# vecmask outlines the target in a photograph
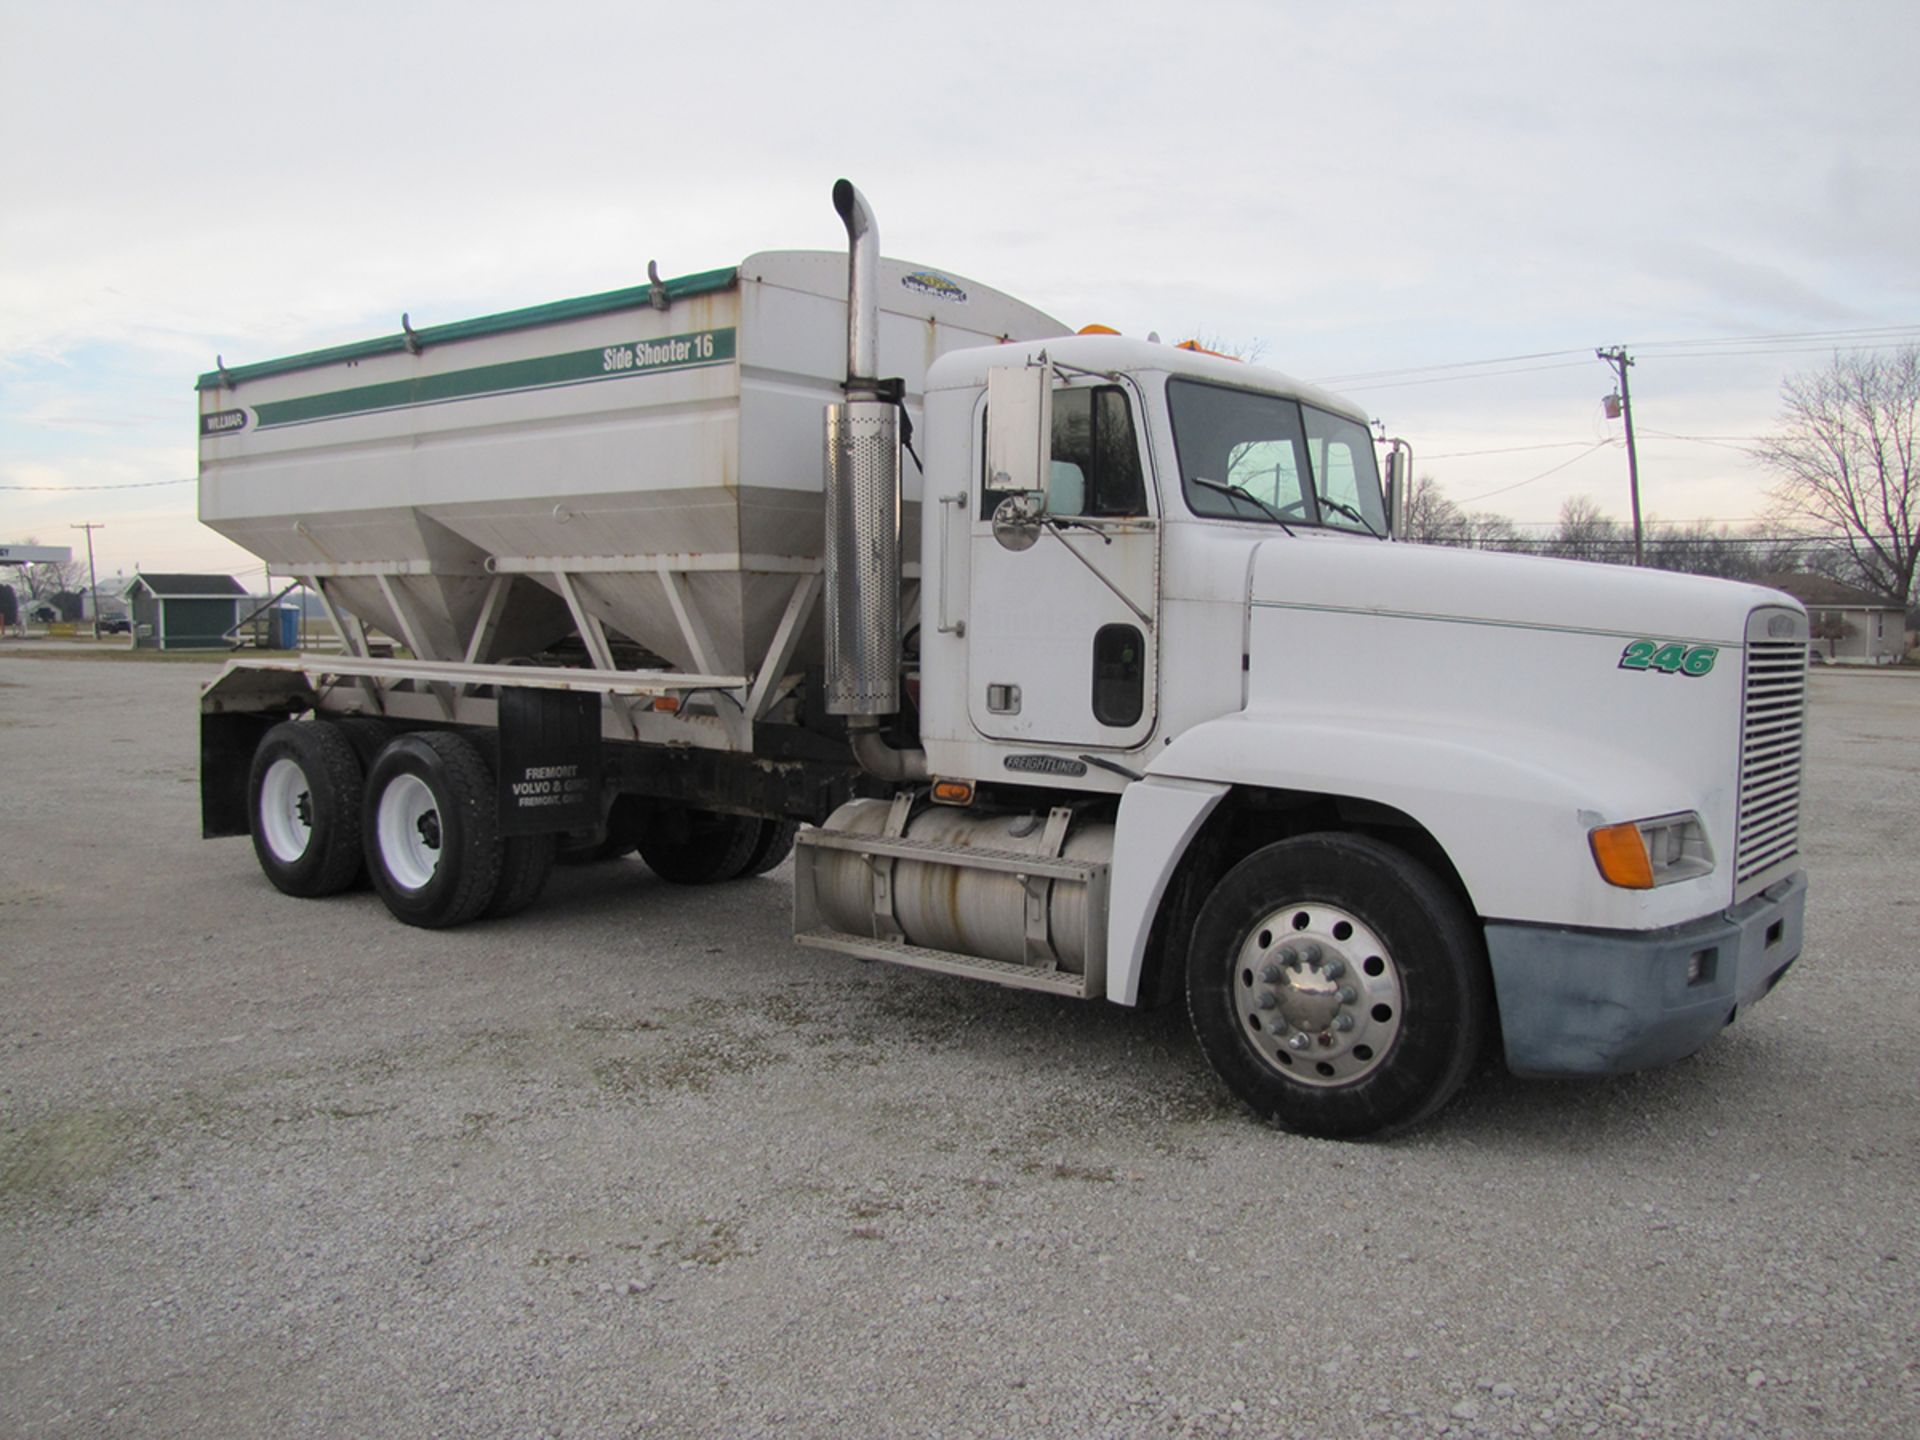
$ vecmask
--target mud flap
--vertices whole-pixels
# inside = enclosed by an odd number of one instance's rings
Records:
[[[595,694],[517,687],[498,690],[499,760],[497,770],[499,832],[504,836],[592,830],[601,823],[601,700]]]

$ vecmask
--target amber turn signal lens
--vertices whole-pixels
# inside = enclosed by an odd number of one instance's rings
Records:
[[[974,794],[974,787],[971,782],[955,780],[941,780],[934,783],[932,790],[932,799],[937,803],[950,805],[967,806],[973,804]]]
[[[1590,845],[1601,874],[1611,884],[1624,888],[1651,889],[1654,884],[1652,865],[1637,823],[1628,823],[1599,828],[1590,832]]]

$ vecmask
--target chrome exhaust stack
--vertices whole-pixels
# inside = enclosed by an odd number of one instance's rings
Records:
[[[825,465],[826,708],[831,715],[878,718],[900,710],[900,630],[901,517],[899,412],[877,378],[879,240],[872,210],[857,189],[843,178],[833,188],[833,202],[846,227],[850,246],[846,399],[825,410]],[[849,728],[868,731],[878,728],[870,723]]]
[[[833,204],[848,232],[850,251],[846,395],[850,401],[880,399],[877,379],[878,315],[877,287],[880,251],[875,217],[866,199],[851,182],[841,178],[833,188]]]

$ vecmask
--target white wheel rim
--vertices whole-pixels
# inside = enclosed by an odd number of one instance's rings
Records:
[[[442,838],[438,803],[431,789],[417,776],[405,774],[396,777],[384,790],[378,804],[376,827],[381,862],[390,880],[404,890],[417,891],[432,881],[440,862]]]
[[[311,788],[304,771],[296,761],[282,756],[271,763],[263,779],[259,801],[259,817],[263,839],[274,858],[284,864],[293,864],[305,856],[312,837],[312,801]]]

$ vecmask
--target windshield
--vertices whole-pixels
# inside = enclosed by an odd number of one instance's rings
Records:
[[[1195,515],[1284,524],[1319,525],[1384,536],[1386,525],[1373,444],[1365,427],[1355,421],[1279,396],[1175,378],[1168,383],[1168,399],[1186,503]]]

